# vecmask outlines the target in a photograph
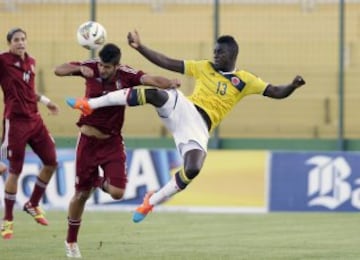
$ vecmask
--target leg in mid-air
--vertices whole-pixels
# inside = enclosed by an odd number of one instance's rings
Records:
[[[145,196],[143,202],[135,211],[133,216],[133,220],[136,224],[141,221],[152,211],[153,207],[167,200],[175,194],[185,189],[190,183],[199,173],[203,165],[204,161],[206,157],[206,152],[202,150],[198,149],[192,149],[185,153],[184,160],[184,167],[180,169],[168,183],[157,192],[149,191]]]
[[[14,220],[13,211],[16,200],[17,189],[19,176],[22,171],[25,155],[25,149],[28,139],[30,145],[33,150],[39,157],[44,164],[35,182],[34,188],[29,200],[24,206],[24,211],[31,215],[36,222],[44,226],[48,225],[48,222],[44,216],[44,213],[39,206],[40,201],[44,195],[47,185],[56,169],[57,165],[55,147],[54,143],[42,121],[38,121],[34,120],[32,126],[26,125],[22,122],[11,122],[7,121],[8,126],[4,135],[8,141],[7,143],[3,143],[1,148],[5,156],[7,156],[10,149],[12,152],[12,157],[7,157],[9,161],[9,173],[5,185],[4,208],[4,216],[1,228],[1,234],[4,239],[11,239],[13,235]],[[26,130],[33,127],[36,134],[29,139],[27,135],[21,130]],[[12,132],[11,139],[9,133]]]
[[[161,107],[168,99],[168,94],[166,90],[164,90],[153,88],[128,88],[111,92],[105,95],[100,97],[87,99],[88,98],[67,98],[66,101],[69,106],[75,109],[81,110],[84,115],[89,115],[96,109],[101,107],[121,105],[136,106],[147,104],[150,104],[156,107]]]
[[[39,203],[45,191],[49,179],[45,178],[45,182],[42,178],[42,175],[48,175],[50,179],[53,172],[57,166],[44,166],[36,180],[34,187],[34,189],[28,202],[25,203],[23,209],[26,213],[30,214],[36,222],[42,225],[47,226],[48,222],[44,215],[44,211],[40,208]],[[4,214],[3,221],[1,227],[1,234],[4,239],[11,239],[13,236],[14,219],[13,212],[16,199],[17,190],[19,175],[13,173],[9,173],[5,185],[4,208]]]
[[[68,215],[68,227],[65,242],[65,249],[67,257],[76,258],[80,258],[81,254],[78,244],[78,235],[82,221],[82,216],[84,212],[86,202],[97,187],[108,194],[115,200],[119,200],[123,198],[125,191],[127,181],[126,172],[126,157],[124,145],[121,137],[117,136],[110,137],[106,139],[101,139],[95,140],[83,134],[82,133],[78,141],[76,164],[76,177],[77,181],[75,185],[75,193],[69,204]],[[103,176],[99,176],[99,166],[103,172]]]
[[[168,199],[180,191],[184,190],[187,186],[199,173],[203,165],[207,152],[207,145],[209,137],[208,127],[205,121],[199,113],[194,105],[180,91],[174,90],[168,90],[168,99],[166,103],[156,109],[164,124],[172,134],[177,148],[183,159],[183,168],[176,173],[174,177],[157,192],[150,192],[146,194],[142,205],[137,208],[133,216],[133,221],[137,223],[143,220],[146,216],[152,210],[154,206]]]
[[[31,216],[32,216],[35,221],[40,224],[46,226],[48,225],[48,221],[45,217],[45,213],[39,205],[41,200],[45,193],[48,184],[57,168],[57,161],[55,144],[53,140],[50,136],[48,131],[41,121],[38,123],[36,135],[29,140],[29,144],[33,150],[36,155],[40,158],[44,165],[41,169],[36,179],[33,191],[28,201],[23,205],[23,210]]]
[[[10,172],[7,177],[5,184],[4,195],[4,214],[3,221],[1,225],[1,234],[4,240],[5,239],[11,239],[13,236],[13,232],[14,220],[13,211],[16,200],[17,188],[17,186],[19,175]]]
[[[36,222],[42,225],[47,226],[48,222],[44,215],[46,214],[44,212],[39,205],[40,201],[44,194],[47,186],[53,174],[56,169],[56,166],[45,165],[40,172],[39,175],[36,180],[34,187],[34,189],[29,200],[24,204],[23,209],[24,211],[33,217]]]

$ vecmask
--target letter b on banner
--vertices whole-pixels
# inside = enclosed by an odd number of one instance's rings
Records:
[[[274,152],[272,155],[270,176],[269,209],[273,211],[358,211],[360,207],[360,154],[356,153],[322,153],[282,152]]]

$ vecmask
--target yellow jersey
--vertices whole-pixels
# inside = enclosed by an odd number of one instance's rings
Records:
[[[206,60],[197,61],[191,60],[185,60],[184,65],[185,69],[184,74],[195,78],[195,86],[192,94],[187,98],[193,103],[204,110],[208,115],[212,123],[210,132],[214,129],[241,99],[246,96],[252,94],[263,94],[267,85],[268,84],[258,77],[246,71],[240,70],[224,73],[215,70],[210,61]]]

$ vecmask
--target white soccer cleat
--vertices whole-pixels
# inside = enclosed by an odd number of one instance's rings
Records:
[[[80,250],[77,243],[76,242],[70,243],[69,244],[66,240],[65,243],[66,256],[69,258],[80,258],[82,257],[80,251]]]

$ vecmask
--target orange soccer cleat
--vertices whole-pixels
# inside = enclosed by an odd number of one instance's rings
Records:
[[[81,111],[83,115],[87,116],[88,115],[92,114],[93,110],[90,106],[87,98],[67,98],[66,101],[67,104],[74,109],[77,109]]]
[[[13,235],[13,221],[3,220],[2,224],[1,225],[1,234],[3,238],[4,239],[9,240],[7,239],[12,239]]]
[[[144,197],[143,202],[138,208],[137,207],[133,215],[133,222],[137,223],[142,221],[147,215],[147,214],[151,212],[154,206],[149,203],[150,197],[154,194],[153,190],[152,192],[148,192]]]
[[[24,211],[33,217],[36,222],[42,225],[46,226],[48,225],[48,221],[47,220],[44,216],[45,214],[43,210],[38,206],[34,208],[30,202],[26,202],[23,208]]]

